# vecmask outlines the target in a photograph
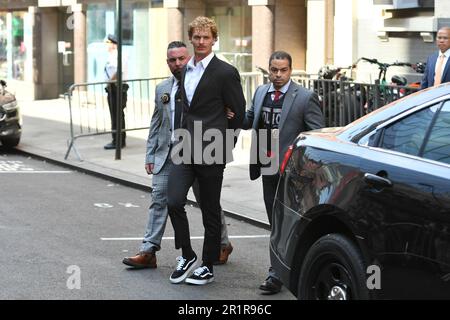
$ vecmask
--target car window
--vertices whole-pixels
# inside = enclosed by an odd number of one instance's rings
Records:
[[[450,101],[446,101],[439,113],[437,118],[431,130],[431,132],[425,146],[422,156],[425,158],[450,164]]]
[[[430,125],[436,113],[439,109],[439,105],[435,105],[412,114],[398,121],[385,129],[383,135],[380,147],[386,149],[417,156],[419,153]]]

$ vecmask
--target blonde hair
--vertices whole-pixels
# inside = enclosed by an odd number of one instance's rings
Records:
[[[189,38],[192,38],[195,29],[209,29],[211,32],[214,39],[217,40],[218,35],[218,31],[217,26],[214,20],[204,16],[198,16],[189,24],[188,28],[188,32]]]

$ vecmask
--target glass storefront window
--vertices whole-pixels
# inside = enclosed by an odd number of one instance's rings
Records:
[[[7,43],[8,45],[7,38],[7,14],[5,13],[0,13],[0,79],[6,79],[8,75],[7,53]]]
[[[88,4],[87,9],[87,40],[88,62],[88,82],[95,82],[104,81],[104,74],[103,70],[107,57],[106,47],[104,41],[108,34],[116,34],[115,7],[114,3],[98,3],[96,4]],[[122,16],[122,55],[127,58],[128,73],[125,77],[129,79],[133,77],[135,68],[132,58],[134,54],[135,40],[134,40],[136,28],[134,18],[135,8],[139,8],[139,4],[134,2],[124,2]]]
[[[247,0],[220,1],[214,0],[208,0],[206,6],[206,15],[214,19],[218,25],[219,33],[219,40],[216,44],[216,54],[227,61],[232,64],[241,72],[251,71],[252,53],[252,32],[251,28],[252,22],[252,12],[251,7],[247,5]]]
[[[88,43],[99,41],[102,42],[105,38],[107,34],[114,34],[115,26],[115,6],[112,4],[89,4],[87,12],[88,39]],[[128,3],[124,3],[122,15],[122,37],[123,45],[133,45],[133,6]]]
[[[13,79],[20,80],[24,80],[24,75],[26,56],[26,52],[27,54],[24,38],[24,20],[26,12],[13,12],[12,15],[12,75]]]

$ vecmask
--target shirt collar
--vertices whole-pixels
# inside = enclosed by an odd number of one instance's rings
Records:
[[[181,81],[182,80],[179,80],[174,76],[172,74],[171,78],[172,76],[172,86],[175,87],[175,86],[177,87]]]
[[[450,49],[449,49],[447,50],[443,53],[441,51],[439,51],[438,56],[439,57],[443,54],[444,54],[447,59],[450,55]]]
[[[279,91],[283,92],[282,93],[282,94],[286,94],[291,83],[291,78]],[[273,85],[273,83],[271,83],[269,88],[268,92],[275,92],[276,90]]]
[[[198,62],[198,64],[201,64],[204,70],[205,69],[206,69],[209,64],[214,56],[214,52],[211,52],[210,54]],[[195,69],[196,66],[195,66],[194,62],[195,56],[192,56],[188,63],[187,64],[187,69]]]

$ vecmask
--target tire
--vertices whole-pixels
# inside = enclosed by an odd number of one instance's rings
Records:
[[[329,234],[322,237],[312,245],[306,255],[301,269],[298,286],[298,299],[315,300],[365,300],[370,299],[370,294],[366,284],[367,277],[365,264],[361,253],[353,241],[341,234]]]
[[[20,137],[15,137],[17,138],[5,138],[1,140],[2,145],[6,148],[12,148],[16,147],[19,143],[20,141]]]

